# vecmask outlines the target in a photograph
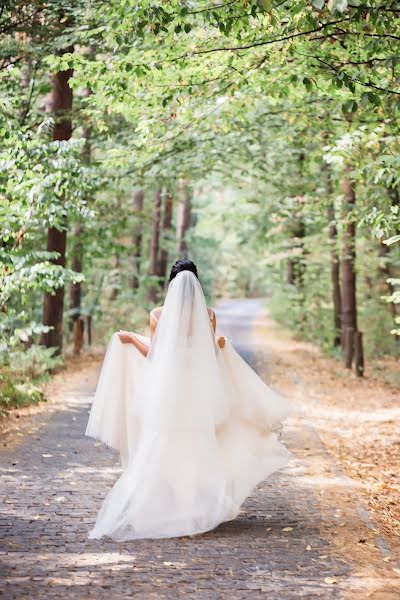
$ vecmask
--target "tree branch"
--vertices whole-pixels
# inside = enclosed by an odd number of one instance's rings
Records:
[[[314,29],[300,32],[277,38],[274,39],[256,42],[248,45],[228,47],[220,47],[196,51],[195,51],[190,54],[194,55],[198,55],[207,54],[215,52],[232,51],[244,50],[262,46],[269,45],[292,39],[303,36],[311,35],[311,34],[319,32],[330,26],[345,22],[349,20],[349,18],[344,18],[346,19],[342,19],[326,23]],[[182,56],[179,58],[183,58],[186,56]]]

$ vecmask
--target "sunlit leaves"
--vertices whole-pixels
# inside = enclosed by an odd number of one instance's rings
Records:
[[[328,6],[329,10],[333,11],[344,12],[347,8],[348,4],[348,0],[328,0]]]

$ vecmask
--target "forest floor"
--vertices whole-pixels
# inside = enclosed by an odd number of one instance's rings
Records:
[[[259,300],[227,301],[217,312],[220,329],[230,337],[243,357],[272,385],[292,400],[293,410],[285,425],[283,440],[294,455],[286,468],[261,483],[244,505],[239,517],[202,536],[117,543],[109,539],[89,540],[87,536],[106,493],[120,472],[118,454],[84,436],[89,408],[101,364],[101,354],[67,362],[68,367],[52,379],[47,391],[49,402],[14,413],[3,426],[1,461],[3,513],[0,522],[2,581],[5,599],[61,598],[176,598],[189,596],[210,600],[221,598],[285,600],[300,598],[397,600],[400,578],[398,525],[394,510],[398,505],[399,441],[395,435],[398,395],[388,386],[368,377],[361,381],[310,345],[297,341],[269,318]]]
[[[384,383],[378,375],[384,372],[386,363],[388,373],[399,369],[399,363],[394,367],[394,360],[376,361],[370,370],[367,362],[365,378],[359,378],[335,359],[328,357],[314,345],[295,340],[290,332],[285,331],[267,315],[258,324],[256,328],[258,342],[267,348],[269,360],[263,362],[270,367],[269,377],[265,374],[265,379],[269,379],[275,387],[301,405],[308,419],[317,430],[324,444],[337,461],[363,499],[371,515],[400,559],[400,391],[388,382],[395,379],[388,376]]]

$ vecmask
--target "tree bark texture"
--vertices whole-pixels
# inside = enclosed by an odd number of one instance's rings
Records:
[[[331,279],[332,291],[333,313],[334,337],[334,346],[340,346],[341,340],[342,316],[342,300],[340,282],[340,263],[339,254],[337,246],[337,228],[334,215],[333,205],[329,212],[330,214],[330,220],[328,228],[328,235],[330,248],[331,268]]]
[[[71,269],[77,273],[81,273],[83,268],[83,242],[82,238],[83,230],[83,225],[78,224],[74,227],[72,236],[73,240],[73,245],[71,259]],[[70,287],[70,309],[71,313],[70,322],[70,331],[73,331],[75,321],[81,317],[81,294],[82,296],[81,282],[71,282]]]
[[[332,183],[328,166],[325,166],[327,196],[328,204],[328,239],[330,251],[330,259],[331,283],[333,311],[333,316],[334,336],[333,343],[335,347],[340,346],[342,337],[342,298],[340,280],[340,260],[338,246],[338,235],[333,194]]]
[[[343,238],[342,277],[342,326],[344,331],[348,326],[357,332],[357,312],[356,289],[356,273],[355,269],[356,253],[356,224],[351,215],[351,213],[355,206],[356,199],[354,186],[350,178],[349,170],[346,169],[342,179],[341,185],[343,193],[343,217],[346,222],[344,227]]]
[[[53,79],[52,96],[52,111],[54,115],[55,121],[53,132],[53,141],[61,141],[70,139],[72,132],[71,110],[73,97],[72,90],[69,85],[69,80],[73,73],[72,69],[56,73]],[[42,335],[41,343],[48,347],[55,347],[59,353],[62,351],[63,331],[62,323],[63,319],[64,297],[64,287],[62,286],[56,290],[54,295],[46,292],[44,295],[43,312],[43,324],[52,328],[49,332]],[[66,222],[63,227],[57,228],[52,227],[48,229],[47,240],[47,250],[50,252],[58,252],[60,256],[52,262],[58,265],[65,266],[66,239]],[[70,52],[70,48],[64,52]]]
[[[134,272],[132,280],[132,288],[136,290],[139,286],[140,268],[141,263],[143,226],[142,220],[143,218],[144,196],[144,191],[141,189],[135,192],[133,200],[134,208],[133,207],[134,217],[134,224],[133,247],[134,247],[133,264]]]

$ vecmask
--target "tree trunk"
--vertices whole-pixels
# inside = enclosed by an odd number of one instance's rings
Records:
[[[287,283],[291,285],[295,285],[300,292],[304,287],[305,263],[305,257],[304,238],[306,234],[306,230],[305,223],[301,215],[294,209],[288,229],[292,239],[292,249],[299,251],[296,255],[288,258],[287,263]],[[304,187],[305,183],[304,179],[305,155],[301,150],[298,157],[298,189],[304,191]]]
[[[363,341],[363,337],[361,332],[356,332],[355,341],[355,369],[357,377],[363,377],[364,373],[364,364]]]
[[[110,298],[111,301],[115,301],[117,299],[120,292],[121,283],[120,272],[120,257],[118,253],[116,253],[114,257],[114,268],[116,275],[115,279],[112,280],[112,285],[111,289]]]
[[[134,248],[134,274],[132,280],[132,288],[136,290],[139,286],[139,282],[141,257],[141,251],[143,231],[143,225],[142,220],[143,216],[144,196],[144,192],[142,189],[135,192],[134,197],[134,219],[135,223],[134,228],[133,244]]]
[[[82,236],[83,230],[83,226],[78,224],[74,228],[72,236],[73,238],[73,246],[71,260],[71,269],[78,273],[82,273],[83,255]],[[70,287],[70,309],[71,313],[70,320],[70,331],[74,330],[75,321],[81,317],[81,282],[71,282]]]
[[[58,141],[70,139],[72,132],[71,112],[73,95],[68,82],[73,73],[72,69],[58,72],[53,78],[52,99],[52,110],[54,115],[55,121],[53,132],[53,140]],[[41,343],[48,347],[55,347],[60,354],[62,347],[62,326],[64,302],[64,287],[62,286],[56,290],[54,295],[47,293],[44,294],[43,312],[43,324],[52,328],[49,332],[42,335]],[[47,250],[50,252],[58,252],[60,256],[52,262],[58,265],[65,266],[66,237],[66,222],[61,229],[52,227],[48,229],[47,244]],[[69,52],[73,49],[69,48],[64,52]]]
[[[164,283],[166,279],[167,275],[168,257],[168,251],[165,244],[168,240],[169,236],[172,226],[173,204],[173,197],[171,193],[167,193],[165,197],[164,210],[163,223],[162,228],[163,234],[163,238],[164,245],[161,250],[160,254],[159,265],[159,270],[158,272]]]
[[[20,86],[20,90],[22,91],[22,97],[24,101],[21,104],[19,111],[19,118],[20,126],[23,127],[28,116],[30,111],[34,89],[34,85],[36,77],[36,69],[32,72],[33,61],[31,56],[28,56],[26,60],[26,64],[23,69],[23,73]]]
[[[74,227],[72,236],[73,240],[73,245],[71,261],[71,267],[73,271],[81,273],[83,269],[83,262],[84,250],[82,237],[84,232],[84,228],[82,223],[78,223]],[[75,322],[81,315],[81,295],[82,291],[80,282],[71,282],[70,287],[70,309],[71,313],[70,324],[70,330],[73,331]],[[91,144],[90,140],[91,128],[89,125],[83,128],[83,135],[85,142],[82,154],[82,159],[85,165],[89,165],[91,160]],[[83,97],[88,97],[92,94],[92,90],[88,88],[83,91]]]
[[[333,312],[334,336],[334,340],[333,342],[335,347],[340,346],[341,342],[342,316],[342,301],[340,283],[340,261],[337,246],[337,229],[332,206],[332,212],[330,209],[330,221],[328,229],[328,234],[330,247],[331,265],[331,280],[332,290]]]
[[[187,257],[188,247],[186,237],[186,233],[190,226],[191,222],[191,200],[189,186],[185,186],[181,193],[178,206],[176,248],[177,255],[182,258]]]
[[[294,285],[295,281],[294,276],[294,262],[293,258],[288,258],[287,260],[286,271],[286,275],[287,283],[290,285]]]
[[[299,256],[295,258],[294,263],[294,281],[297,286],[299,290],[304,288],[305,263],[305,259],[304,238],[306,234],[305,222],[301,219],[297,223],[294,233],[296,246],[300,251]]]
[[[92,317],[91,315],[87,315],[86,319],[87,329],[87,341],[89,346],[93,345],[92,344]]]
[[[160,188],[156,190],[154,197],[152,216],[152,225],[150,249],[150,274],[153,278],[158,277],[158,259],[159,249],[160,227],[161,205],[161,190]],[[149,297],[152,302],[156,302],[158,285],[153,281],[149,293]]]
[[[73,352],[75,356],[79,355],[82,349],[84,341],[84,322],[82,318],[77,318],[74,323],[73,334]]]
[[[355,332],[352,327],[346,327],[344,331],[345,340],[344,345],[345,348],[344,357],[345,368],[351,369],[353,360],[354,352],[354,346]]]
[[[355,246],[356,240],[356,225],[354,220],[352,217],[346,222],[343,235],[342,279],[342,331],[349,327],[357,332],[357,313],[356,290],[356,275],[355,268],[356,250]],[[342,179],[341,185],[344,197],[343,204],[343,218],[347,220],[355,206],[356,197],[354,187],[350,177],[349,169],[346,169]]]
[[[326,183],[328,199],[328,237],[330,250],[331,270],[332,300],[333,304],[334,346],[340,346],[341,342],[342,318],[342,302],[340,282],[340,261],[338,249],[338,235],[335,214],[335,210],[332,195],[332,185],[329,171],[326,174]]]
[[[305,258],[304,239],[306,232],[304,221],[300,218],[296,218],[291,224],[288,231],[291,237],[292,249],[299,251],[297,255],[292,256],[287,259],[286,270],[286,280],[289,285],[295,285],[299,291],[304,287],[305,263]]]
[[[50,331],[42,334],[41,343],[48,347],[56,347],[59,354],[62,349],[62,343],[63,333],[62,328],[64,297],[64,287],[59,287],[53,295],[47,292],[44,293],[43,314],[43,325],[53,327]],[[54,228],[49,228],[47,239],[47,251],[58,252],[58,258],[51,261],[57,265],[65,266],[66,236],[66,230],[62,231]]]

